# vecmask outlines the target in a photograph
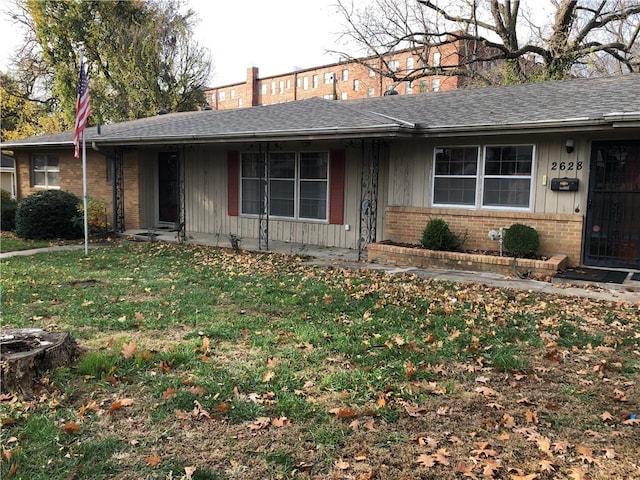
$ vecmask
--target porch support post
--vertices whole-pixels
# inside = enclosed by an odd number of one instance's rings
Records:
[[[377,222],[378,186],[378,178],[380,162],[380,153],[381,149],[380,140],[362,140],[361,145],[361,172],[359,226],[358,255],[358,259],[361,260],[366,256],[366,248],[369,243],[375,242],[376,238]]]
[[[186,200],[185,177],[185,146],[183,145],[177,148],[178,153],[177,158],[177,171],[178,189],[177,193],[178,197],[177,199],[178,207],[178,242],[186,242],[187,237],[186,232]]]
[[[259,186],[260,196],[259,218],[258,227],[258,246],[259,250],[269,250],[269,204],[270,192],[269,146],[268,142],[263,152],[263,144],[259,144],[259,159],[262,163],[258,168],[263,170],[260,176]]]
[[[125,228],[124,195],[123,153],[122,148],[116,148],[114,154],[111,158],[112,188],[113,222],[113,227],[116,232],[123,232]]]

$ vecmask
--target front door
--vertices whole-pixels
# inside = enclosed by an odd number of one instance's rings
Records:
[[[178,168],[177,153],[165,152],[161,152],[158,158],[158,221],[162,224],[170,223],[174,225],[178,223]]]
[[[585,230],[585,248],[584,261],[585,265],[640,269],[640,141],[607,141],[605,142],[594,142],[592,146],[588,202]]]

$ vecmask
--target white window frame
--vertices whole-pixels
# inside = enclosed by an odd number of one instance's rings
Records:
[[[262,95],[266,95],[267,93],[267,85],[266,83],[262,83],[260,86],[260,92]]]
[[[303,79],[303,90],[308,90],[309,88],[309,78],[308,76],[304,76]]]
[[[370,97],[374,97],[375,95],[375,88],[373,87],[369,87],[367,91],[367,96]]]
[[[333,84],[335,76],[336,75],[332,72],[325,72],[324,75],[324,84]]]
[[[523,211],[527,212],[532,211],[534,187],[535,187],[533,180],[534,179],[536,151],[536,145],[528,143],[502,143],[500,144],[485,144],[482,150],[482,173],[481,194],[479,198],[479,202],[482,209],[493,210]],[[531,148],[531,170],[528,175],[516,174],[512,174],[490,175],[486,174],[486,160],[488,148],[506,148],[508,147],[524,147]],[[485,183],[487,179],[504,179],[525,180],[529,180],[529,187],[528,206],[524,207],[504,205],[485,205]]]
[[[312,76],[312,87],[313,89],[317,89],[319,84],[319,77],[317,74]]]
[[[441,53],[439,52],[434,52],[433,57],[432,66],[435,67],[440,67],[441,65]]]
[[[342,82],[343,81],[348,81],[349,77],[349,70],[347,69],[343,69],[341,75]]]
[[[221,101],[221,102],[226,100],[226,92],[224,91],[219,91],[219,101]]]
[[[360,83],[358,79],[354,79],[353,82],[353,91],[359,91]]]
[[[431,88],[432,92],[438,92],[440,91],[441,83],[439,78],[433,78],[431,84]]]
[[[406,60],[406,67],[408,72],[410,73],[413,71],[414,67],[414,58],[412,57],[408,57]]]
[[[330,183],[329,185],[331,159],[328,151],[297,151],[293,152],[277,152],[282,154],[291,153],[295,153],[295,172],[294,177],[288,180],[294,182],[293,209],[294,213],[293,216],[279,216],[270,213],[269,218],[293,221],[302,221],[314,223],[329,223],[329,209]],[[325,193],[325,218],[307,218],[300,215],[301,191],[301,182],[318,182],[326,184]],[[325,179],[315,179],[301,178],[301,170],[300,166],[301,158],[301,154],[320,154],[325,156],[327,164]],[[244,155],[255,155],[255,152],[245,152],[241,154],[240,163],[240,183],[239,187],[240,195],[240,215],[249,218],[257,218],[259,215],[255,213],[248,213],[243,210],[243,180],[256,180],[258,177],[243,177],[243,168]],[[270,197],[270,185],[267,189]],[[282,182],[287,179],[278,179]]]
[[[534,177],[536,165],[536,145],[529,143],[502,143],[500,144],[470,145],[438,145],[433,150],[432,162],[431,189],[431,202],[433,207],[454,208],[482,210],[509,211],[514,211],[531,212],[533,209],[534,191],[535,187],[534,182]],[[515,174],[510,174],[490,175],[486,174],[486,161],[488,148],[507,148],[510,147],[514,148],[521,147],[531,148],[531,171],[529,175]],[[487,179],[504,179],[525,180],[529,180],[529,189],[528,206],[502,205],[485,205],[485,183]],[[438,149],[445,149],[447,148],[476,148],[478,153],[478,163],[475,175],[436,175],[436,153]],[[474,204],[458,204],[436,203],[435,199],[436,195],[436,178],[475,178],[476,185],[475,190],[475,200]]]
[[[477,209],[478,204],[479,186],[481,181],[479,173],[482,160],[481,154],[482,150],[479,145],[444,145],[434,147],[433,154],[433,168],[431,196],[433,206],[438,207],[472,209]],[[477,158],[476,163],[476,173],[472,175],[470,174],[457,175],[445,174],[437,174],[436,163],[436,154],[439,149],[476,149]],[[475,186],[474,203],[436,203],[436,178],[475,179]]]
[[[388,63],[389,70],[392,72],[396,72],[399,70],[400,64],[399,60],[395,59],[396,60],[390,60]]]
[[[52,154],[32,154],[30,169],[33,187],[38,188],[54,190],[56,189],[60,189],[60,164],[58,155]],[[36,173],[44,173],[45,182],[43,185],[36,182]],[[45,166],[36,169],[35,162],[36,158],[44,159]],[[53,185],[49,178],[49,174],[53,174],[57,174],[58,181],[58,185]],[[55,165],[53,165],[53,160],[55,160]],[[49,165],[49,161],[51,161],[52,165]]]

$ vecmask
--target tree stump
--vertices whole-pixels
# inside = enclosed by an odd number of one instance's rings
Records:
[[[46,370],[68,364],[76,358],[79,353],[78,347],[74,339],[66,332],[49,332],[39,329],[28,329],[9,329],[0,331],[0,343],[1,383],[2,391],[6,393],[10,392],[20,394],[26,397],[31,395],[36,382],[39,375]]]

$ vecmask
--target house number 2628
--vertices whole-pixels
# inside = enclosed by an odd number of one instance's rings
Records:
[[[560,171],[569,170],[582,170],[583,166],[583,162],[581,161],[577,161],[579,162],[552,162],[551,166],[551,170],[562,170]]]

